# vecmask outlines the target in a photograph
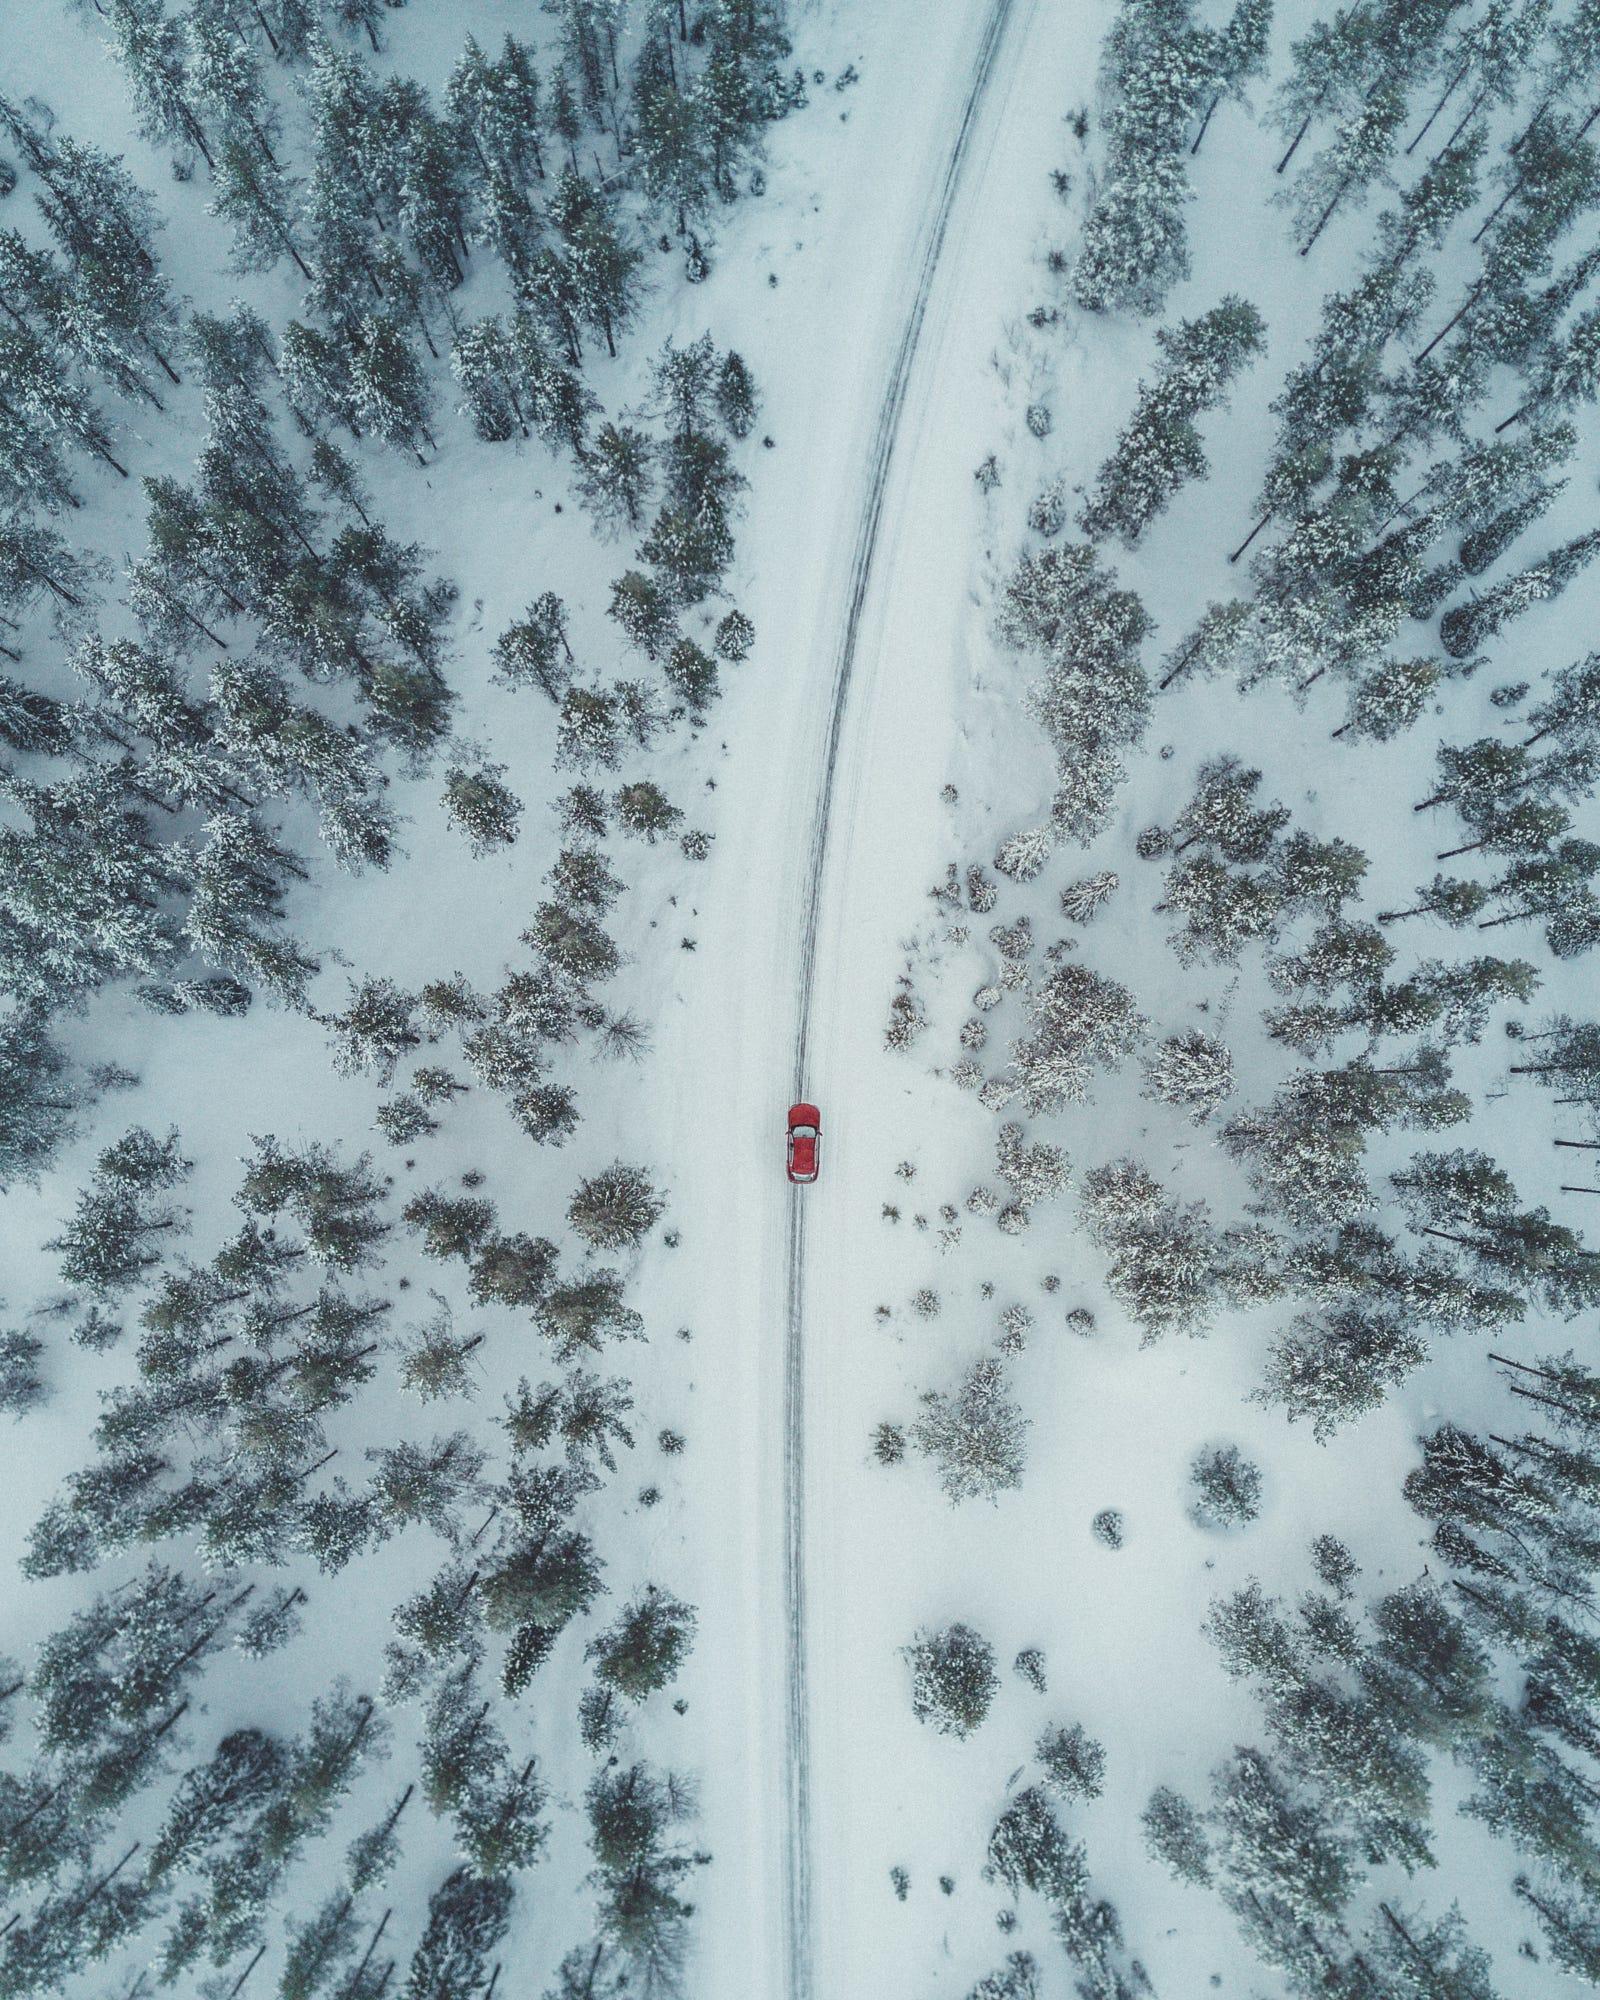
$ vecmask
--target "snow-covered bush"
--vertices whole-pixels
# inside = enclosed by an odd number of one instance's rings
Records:
[[[1243,1526],[1256,1519],[1260,1512],[1262,1477],[1259,1468],[1243,1457],[1237,1447],[1231,1445],[1202,1449],[1191,1464],[1191,1480],[1197,1494],[1188,1511],[1197,1525],[1219,1529]]]
[[[1034,1754],[1044,1773],[1044,1783],[1051,1790],[1067,1800],[1076,1802],[1101,1796],[1103,1791],[1106,1754],[1103,1746],[1087,1735],[1080,1723],[1069,1727],[1055,1726],[1046,1728],[1037,1740]]]
[[[984,1720],[1000,1683],[992,1645],[972,1628],[958,1621],[943,1629],[921,1631],[903,1653],[910,1665],[912,1676],[911,1699],[913,1714],[939,1733],[967,1738]]]
[[[985,1356],[972,1364],[958,1388],[951,1395],[929,1390],[923,1397],[924,1411],[913,1427],[913,1442],[936,1466],[945,1493],[953,1504],[972,1498],[991,1499],[1021,1483],[1027,1420],[1008,1396],[1004,1369],[999,1361]]]

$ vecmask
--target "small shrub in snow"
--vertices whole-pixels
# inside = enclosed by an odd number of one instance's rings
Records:
[[[1008,961],[1022,961],[1028,958],[1034,946],[1034,936],[1031,920],[1025,914],[1009,925],[995,925],[988,933],[990,942],[994,944],[1002,959]]]
[[[438,1121],[431,1117],[419,1098],[408,1093],[402,1093],[378,1107],[375,1121],[380,1131],[392,1146],[401,1146],[438,1129]]]
[[[1045,1142],[1024,1146],[1024,1128],[1016,1122],[1007,1122],[996,1137],[996,1169],[1000,1177],[1010,1186],[1017,1201],[1025,1208],[1058,1196],[1071,1184],[1071,1165],[1062,1149]]]
[[[1056,836],[1053,825],[1047,823],[1033,828],[1021,830],[1007,839],[996,853],[993,864],[997,872],[1020,883],[1032,881],[1042,872],[1055,846]]]
[[[1029,968],[1026,960],[1019,958],[1003,959],[998,983],[1004,992],[1025,992],[1029,985]]]
[[[897,1900],[903,1903],[907,1900],[910,1884],[909,1874],[904,1867],[897,1864],[891,1867],[889,1872],[892,1889]]]
[[[1000,1351],[1009,1356],[1019,1354],[1025,1350],[1027,1334],[1033,1323],[1032,1313],[1019,1304],[1013,1304],[1005,1309],[1001,1316],[1001,1333],[998,1343]]]
[[[988,1012],[999,1006],[1004,996],[1001,988],[993,983],[978,988],[973,997],[973,1005],[981,1012]]]
[[[1021,1480],[1027,1422],[1017,1405],[1008,1398],[1005,1372],[999,1361],[986,1356],[973,1363],[957,1390],[952,1395],[931,1391],[923,1396],[924,1412],[912,1430],[917,1447],[936,1464],[943,1489],[953,1505],[970,1498],[995,1498],[1000,1491],[1016,1487]]]
[[[1147,1847],[1154,1858],[1163,1863],[1177,1879],[1199,1886],[1208,1886],[1211,1879],[1210,1846],[1200,1814],[1188,1800],[1171,1788],[1161,1787],[1153,1792],[1140,1818]]]
[[[1074,882],[1061,892],[1059,902],[1061,912],[1068,920],[1081,924],[1088,923],[1107,899],[1118,889],[1120,878],[1114,870],[1104,870]]]
[[[992,1646],[970,1626],[957,1622],[941,1630],[924,1630],[902,1652],[912,1668],[911,1706],[915,1717],[942,1734],[967,1738],[984,1720],[999,1686]]]
[[[683,1435],[670,1428],[664,1428],[659,1432],[657,1441],[659,1449],[666,1455],[673,1456],[681,1454],[685,1450],[686,1441]]]
[[[1013,1667],[1018,1676],[1039,1693],[1047,1693],[1046,1665],[1044,1653],[1038,1647],[1028,1647],[1020,1650],[1015,1657]]]
[[[1097,1323],[1093,1312],[1082,1306],[1069,1308],[1065,1316],[1066,1325],[1077,1333],[1086,1337],[1094,1332]]]
[[[1030,433],[1036,438],[1041,440],[1049,435],[1053,427],[1053,421],[1051,413],[1047,406],[1037,403],[1029,405],[1026,411],[1025,420]]]
[[[1259,1469],[1243,1457],[1237,1448],[1231,1445],[1201,1450],[1192,1463],[1191,1477],[1197,1496],[1189,1509],[1191,1518],[1200,1526],[1227,1529],[1248,1524],[1259,1516],[1262,1479]]]
[[[981,866],[973,865],[968,870],[966,879],[967,897],[970,909],[976,914],[987,914],[995,908],[998,898],[995,886],[986,875]]]
[[[901,1160],[895,1168],[896,1177],[908,1182],[915,1179],[917,1171],[915,1163],[909,1160]]]
[[[522,803],[504,782],[506,766],[483,760],[474,766],[456,765],[448,769],[443,795],[444,809],[451,825],[466,838],[473,855],[481,857],[516,841]]]
[[[1045,1729],[1037,1741],[1035,1755],[1045,1774],[1044,1781],[1049,1790],[1068,1800],[1076,1801],[1100,1797],[1103,1791],[1106,1758],[1103,1746],[1088,1736],[1080,1723],[1069,1727],[1053,1726]]]
[[[1019,1951],[1008,1956],[1005,1966],[979,1980],[967,1996],[967,2000],[1036,2000],[1039,1992],[1039,1968],[1037,1962],[1029,1952]],[[1008,1916],[1015,1922],[1015,1912],[1008,1909],[1001,1914]]]
[[[664,1212],[665,1203],[655,1192],[643,1170],[617,1162],[598,1175],[581,1182],[568,1207],[568,1217],[575,1231],[590,1245],[604,1250],[625,1247],[638,1243]]]
[[[979,1016],[972,1016],[965,1021],[960,1031],[959,1040],[962,1048],[972,1052],[980,1051],[986,1046],[988,1039],[988,1031],[986,1023]]]
[[[1167,853],[1171,846],[1171,834],[1161,826],[1151,826],[1140,832],[1135,841],[1135,853],[1143,860],[1155,860]]]
[[[710,852],[713,836],[702,830],[692,829],[680,837],[679,844],[681,851],[687,859],[698,862],[706,860]]]
[[[969,1212],[975,1215],[986,1215],[993,1214],[999,1206],[999,1201],[993,1190],[985,1186],[978,1186],[973,1189],[967,1198],[966,1206]]]
[[[1034,532],[1046,538],[1051,538],[1059,534],[1066,524],[1068,516],[1067,490],[1064,479],[1058,478],[1046,486],[1031,504],[1028,515],[1028,526]]]
[[[1091,1524],[1091,1531],[1103,1545],[1117,1551],[1123,1547],[1125,1538],[1124,1516],[1120,1510],[1113,1508],[1102,1509],[1095,1515]]]
[[[1163,1040],[1144,1058],[1145,1095],[1187,1110],[1194,1123],[1203,1123],[1234,1090],[1232,1055],[1220,1040],[1191,1029]]]
[[[961,907],[961,889],[957,864],[952,860],[947,866],[945,879],[929,890],[929,897],[943,910],[948,913],[958,912]]]
[[[882,1205],[881,1212],[882,1219],[896,1224],[901,1218],[901,1211],[897,1205],[886,1203]]]
[[[949,1074],[952,1082],[960,1089],[974,1091],[980,1090],[984,1079],[981,1066],[971,1058],[962,1058],[952,1065]]]
[[[937,1317],[941,1310],[941,1301],[937,1292],[931,1288],[922,1288],[914,1294],[911,1300],[911,1307],[916,1316],[923,1319],[932,1319]]]
[[[873,1434],[873,1453],[879,1465],[892,1466],[902,1463],[905,1457],[906,1443],[904,1431],[898,1424],[885,1420],[877,1425]]]
[[[649,1047],[649,1034],[644,1024],[630,1013],[606,1014],[595,1033],[594,1055],[609,1061],[631,1060],[641,1062]]]
[[[1332,1535],[1321,1535],[1314,1540],[1311,1547],[1313,1565],[1320,1580],[1341,1600],[1350,1598],[1353,1581],[1359,1573],[1359,1567],[1347,1546]]]
[[[694,1609],[653,1585],[647,1585],[643,1594],[623,1609],[614,1622],[586,1646],[585,1657],[596,1662],[596,1680],[638,1703],[673,1680],[689,1650],[697,1621]]]
[[[991,452],[975,470],[974,477],[981,490],[986,494],[993,492],[1001,483],[999,467],[995,455]]]
[[[890,1000],[889,1022],[885,1032],[885,1047],[891,1051],[902,1052],[910,1048],[926,1027],[926,1021],[908,982],[903,980],[900,988]]]
[[[997,1226],[1002,1233],[1013,1236],[1021,1235],[1028,1228],[1030,1219],[1027,1209],[1020,1203],[1013,1201],[1002,1206],[997,1216]]]

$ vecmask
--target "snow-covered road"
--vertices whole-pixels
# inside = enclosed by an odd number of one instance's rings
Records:
[[[876,1709],[841,1702],[841,1682],[870,1651],[876,1680],[894,1677],[899,1627],[842,1612],[835,1593],[879,1558],[839,1511],[840,1479],[861,1479],[866,1434],[834,1423],[856,1333],[839,1315],[842,1274],[870,1272],[901,1107],[878,1038],[897,963],[894,930],[916,906],[944,832],[936,794],[957,730],[976,518],[972,477],[994,409],[990,353],[1032,244],[1011,187],[1042,184],[1061,153],[1065,111],[1088,90],[1104,10],[1042,9],[1035,0],[974,0],[934,11],[897,1],[859,23],[861,85],[841,95],[841,159],[775,158],[773,179],[807,227],[752,246],[767,295],[717,304],[717,319],[774,389],[760,416],[777,453],[763,469],[741,553],[760,641],[752,675],[720,712],[731,751],[718,782],[722,849],[661,1057],[684,1080],[670,1140],[685,1238],[699,1251],[697,1401],[720,1460],[701,1496],[726,1538],[694,1582],[703,1617],[699,1673],[720,1714],[720,1759],[707,1778],[704,1831],[717,1863],[704,1880],[700,1994],[829,1999],[870,1990],[864,1960],[889,1896],[882,1872],[852,1900],[853,1830],[884,1815],[855,1780]],[[790,1096],[814,1094],[825,1116],[823,1181],[796,1195],[781,1180],[782,1117]],[[905,1959],[891,1957],[890,1995],[908,1991]],[[787,178],[816,173],[809,200]]]
[[[833,664],[826,747],[813,816],[799,949],[792,1090],[797,1101],[812,1089],[812,1027],[816,1011],[818,947],[838,775],[864,618],[874,583],[891,470],[935,281],[972,144],[992,106],[1013,14],[1031,15],[1037,0],[991,0],[949,152],[916,248],[915,276],[873,434]],[[786,1953],[789,2000],[811,2000],[813,1981],[811,1730],[808,1654],[806,1493],[807,1331],[806,1300],[808,1191],[790,1195],[788,1226],[788,1312],[785,1341],[784,1470],[787,1739],[786,1834],[787,1838]]]

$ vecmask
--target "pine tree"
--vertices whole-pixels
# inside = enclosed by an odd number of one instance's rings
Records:
[[[1147,1094],[1162,1101],[1182,1106],[1196,1123],[1203,1123],[1234,1088],[1232,1058],[1227,1048],[1219,1039],[1191,1030],[1161,1041],[1143,1062]]]
[[[186,69],[183,31],[180,22],[166,18],[163,0],[107,0],[105,14],[112,52],[125,71],[143,136],[152,141],[199,153],[210,169],[215,163],[192,99],[192,84]]]
[[[1447,612],[1441,622],[1440,633],[1446,652],[1459,659],[1479,649],[1484,640],[1497,634],[1509,622],[1536,604],[1559,595],[1600,549],[1600,531],[1590,532],[1552,551],[1543,561],[1505,580],[1485,594]]]
[[[74,1131],[73,1115],[91,1099],[58,1045],[50,1037],[41,1016],[25,1010],[13,1010],[0,1024],[0,1189],[21,1182],[35,1184]]]
[[[602,422],[591,444],[579,476],[579,489],[599,522],[637,529],[643,523],[644,507],[652,489],[655,447],[648,434],[632,425]]]
[[[659,1776],[642,1764],[604,1769],[592,1780],[585,1797],[595,1867],[588,1881],[599,1895],[599,1943],[621,1960],[642,1991],[669,1994],[679,1991],[692,1906],[678,1893],[679,1884],[703,1858],[685,1851],[676,1841],[675,1830],[694,1814],[694,1790],[674,1774]],[[608,1967],[609,1961],[598,1948],[588,1963],[591,1975]],[[629,1990],[626,1974],[618,1990]]]
[[[1245,300],[1232,294],[1206,314],[1156,335],[1163,362],[1153,381],[1141,383],[1135,414],[1097,477],[1095,494],[1078,517],[1084,533],[1097,538],[1113,532],[1131,547],[1185,479],[1205,476],[1208,468],[1194,419],[1222,402],[1233,379],[1264,347],[1264,328],[1258,311]]]
[[[1105,115],[1107,164],[1085,225],[1082,250],[1071,277],[1074,300],[1087,311],[1127,308],[1146,314],[1156,312],[1172,285],[1187,273],[1189,261],[1182,211],[1188,192],[1183,146],[1195,111],[1212,85],[1214,52],[1210,37],[1196,26],[1186,0],[1126,0],[1106,40],[1100,87],[1109,107]]]
[[[1044,1771],[1046,1787],[1069,1801],[1100,1797],[1104,1790],[1105,1754],[1103,1747],[1087,1735],[1080,1723],[1069,1728],[1055,1727],[1045,1729],[1037,1741],[1034,1755]]]
[[[1308,255],[1337,209],[1352,195],[1358,196],[1375,182],[1387,179],[1388,163],[1396,147],[1407,110],[1407,95],[1398,80],[1380,74],[1350,110],[1338,117],[1331,140],[1298,177],[1292,189],[1282,196],[1294,209],[1300,256]]]
[[[349,1075],[373,1074],[381,1087],[388,1087],[400,1059],[422,1043],[413,1021],[417,999],[386,978],[369,978],[350,983],[349,1001],[343,1013],[323,1017],[334,1035],[333,1065],[339,1073]]]
[[[158,1238],[187,1228],[185,1212],[160,1197],[184,1182],[192,1166],[180,1153],[175,1130],[161,1141],[142,1127],[132,1127],[119,1142],[99,1154],[93,1182],[78,1195],[74,1215],[61,1236],[45,1246],[59,1253],[63,1278],[105,1296],[138,1283],[162,1261]]]
[[[488,1975],[485,1961],[507,1931],[515,1892],[510,1882],[500,1877],[481,1877],[462,1866],[447,1877],[430,1895],[426,1926],[412,1959],[402,1992],[403,2000],[471,2000],[485,1989]]]

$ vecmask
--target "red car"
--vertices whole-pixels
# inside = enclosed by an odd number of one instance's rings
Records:
[[[788,1114],[787,1129],[787,1176],[792,1183],[811,1183],[818,1178],[820,1143],[820,1112],[814,1104],[802,1102],[792,1106]]]

